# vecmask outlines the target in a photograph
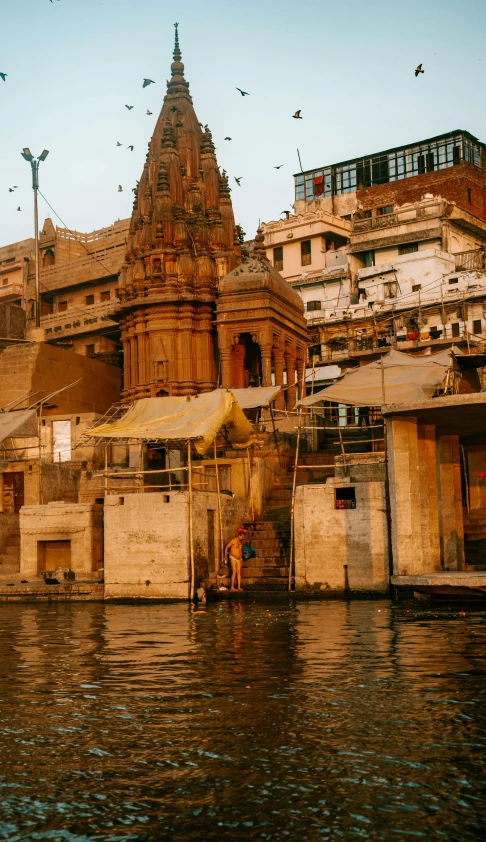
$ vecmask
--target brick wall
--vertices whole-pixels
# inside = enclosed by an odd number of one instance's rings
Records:
[[[9,342],[3,342],[2,338],[21,339],[25,339],[25,312],[20,306],[5,304],[0,304],[0,352],[13,343]]]
[[[486,221],[486,173],[475,167],[464,162],[460,165],[443,170],[431,172],[401,180],[358,190],[357,195],[358,201],[363,209],[372,209],[383,206],[396,204],[400,205],[419,201],[423,193],[431,193],[453,202],[462,209]],[[468,202],[468,188],[470,188],[472,201]]]

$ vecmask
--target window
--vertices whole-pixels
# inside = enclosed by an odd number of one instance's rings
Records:
[[[412,290],[413,292],[417,292],[421,290],[421,284],[415,284],[413,285],[412,286]]]
[[[371,218],[372,216],[372,211],[371,209],[367,209],[363,211],[363,218]]]
[[[52,425],[53,447],[53,460],[56,462],[70,461],[71,457],[71,420],[65,421],[54,421]]]
[[[468,203],[472,204],[472,189],[468,187],[467,190],[467,199]]]
[[[481,334],[482,332],[482,321],[483,320],[479,319],[477,320],[473,320],[473,333],[476,334]]]
[[[4,286],[8,285],[9,281],[8,282],[8,278],[4,278],[2,284],[3,282],[3,286]]]
[[[321,301],[317,300],[313,300],[315,301],[309,301],[307,304],[307,311],[309,312],[319,310],[321,310]]]
[[[67,310],[68,306],[68,302],[66,301],[59,301],[58,304],[58,312],[63,312]]]
[[[364,253],[364,262],[366,267],[371,267],[375,266],[375,254],[374,250],[369,250]]]
[[[347,221],[351,221],[351,214],[345,214],[347,215],[342,215],[342,219]]]
[[[85,346],[85,350],[86,356],[89,356],[95,353],[95,344],[89,344]]]
[[[87,306],[94,304],[94,294],[89,294],[91,295],[87,295],[85,301],[86,299],[86,305],[89,305]]]
[[[458,337],[460,334],[460,324],[458,323],[452,323],[452,336],[454,337]]]
[[[356,509],[356,500],[355,487],[349,487],[335,488],[335,509]]]
[[[274,268],[278,271],[283,271],[283,247],[279,247],[275,247],[273,251],[274,263]]]
[[[458,284],[458,278],[456,277],[452,278],[449,278],[449,282],[448,280],[449,285],[453,285]]]
[[[301,242],[301,265],[303,266],[311,264],[311,240],[306,240]]]
[[[388,205],[386,206],[378,207],[376,212],[378,216],[391,214],[393,211],[393,205]]]
[[[398,246],[398,252],[400,256],[412,253],[418,252],[418,243],[414,242],[415,243],[410,243]]]
[[[107,291],[102,291],[100,295],[100,300],[103,301],[101,302],[110,300],[110,290],[105,290]]]
[[[392,299],[397,297],[397,281],[389,282],[383,284],[384,296],[385,299]]]

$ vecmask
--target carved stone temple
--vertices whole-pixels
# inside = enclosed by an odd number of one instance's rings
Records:
[[[211,133],[198,122],[184,72],[176,25],[175,46],[166,96],[149,147],[142,175],[136,188],[125,261],[120,277],[120,304],[116,316],[120,323],[124,355],[124,400],[169,395],[190,395],[224,386],[271,385],[272,375],[276,384],[284,384],[284,366],[292,386],[289,403],[293,400],[295,370],[305,370],[306,327],[300,298],[266,260],[260,231],[257,240],[257,253],[253,259],[243,259],[232,207],[227,175],[219,170]],[[239,319],[229,318],[228,306]]]

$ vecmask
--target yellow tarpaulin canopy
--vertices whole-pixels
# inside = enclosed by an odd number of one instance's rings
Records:
[[[219,389],[191,397],[169,397],[147,398],[136,401],[122,418],[112,423],[106,423],[87,431],[87,435],[101,438],[120,439],[135,439],[147,441],[163,441],[174,446],[181,445],[189,440],[194,441],[195,450],[201,455],[205,453],[213,443],[223,427],[229,443],[235,448],[246,448],[254,442],[255,438],[253,428],[244,415],[233,394],[229,391]]]
[[[379,406],[392,403],[402,403],[431,398],[444,379],[451,362],[451,351],[456,349],[449,349],[436,354],[418,356],[392,350],[382,358],[346,374],[340,381],[301,400],[299,405],[310,406],[322,400],[356,406]]]
[[[281,386],[271,386],[269,387],[251,387],[239,389],[232,389],[230,390],[235,397],[241,409],[245,410],[262,407],[267,407],[276,397],[281,390]]]

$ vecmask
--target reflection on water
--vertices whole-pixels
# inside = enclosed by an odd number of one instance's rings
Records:
[[[486,824],[485,695],[484,664],[486,628],[482,615],[472,613],[461,619],[456,610],[424,613],[372,602],[213,603],[197,613],[182,605],[131,606],[84,604],[0,606],[0,840],[181,840],[410,840],[475,840],[484,837]]]

